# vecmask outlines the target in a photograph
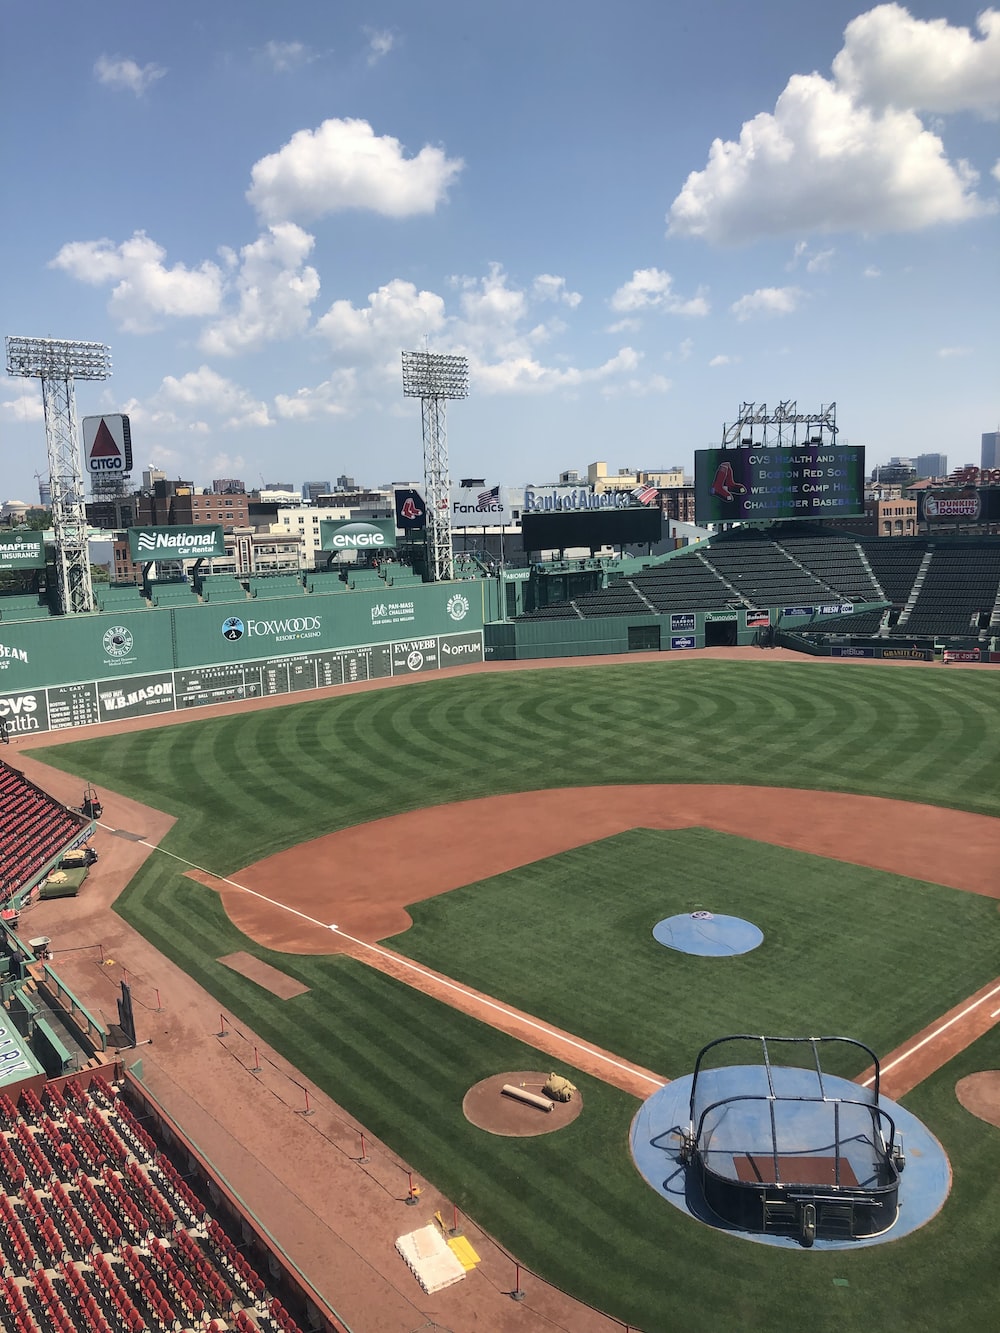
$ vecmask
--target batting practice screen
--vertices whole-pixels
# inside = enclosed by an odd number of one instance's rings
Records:
[[[859,446],[839,446],[812,441],[802,446],[699,450],[695,454],[696,523],[707,524],[731,521],[765,521],[794,518],[850,517],[864,514],[864,448]]]

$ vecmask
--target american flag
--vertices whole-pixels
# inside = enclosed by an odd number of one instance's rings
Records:
[[[480,492],[477,498],[477,502],[480,507],[488,505],[499,498],[500,486],[498,485],[491,489]]]
[[[658,498],[659,492],[657,487],[649,483],[645,483],[633,489],[631,493],[632,497],[639,503],[644,505],[648,505]]]

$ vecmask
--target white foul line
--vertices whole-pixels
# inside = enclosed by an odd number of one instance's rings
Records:
[[[986,1001],[1000,993],[1000,983],[978,999],[972,1002],[917,1043],[905,1051],[888,1064],[881,1067],[882,1076],[907,1059],[939,1036],[950,1027],[973,1011]],[[867,1087],[874,1083],[876,1076],[872,1075],[861,1085]],[[994,1019],[1000,1012],[998,1010],[989,1016]]]
[[[215,874],[187,859],[143,839],[138,839],[140,844],[177,860],[270,906],[285,911],[318,928],[338,933],[343,939],[370,951],[444,988],[455,992],[522,1025],[554,1038],[573,1049],[658,1088],[665,1086],[665,1081],[648,1076],[636,1068],[613,1058],[572,1038],[566,1036],[543,1024],[476,993],[441,975],[426,970],[402,956],[385,950],[340,931],[336,925],[322,922],[290,906],[251,889],[228,877]]]

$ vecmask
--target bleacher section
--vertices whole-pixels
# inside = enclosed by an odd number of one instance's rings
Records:
[[[905,605],[927,550],[927,543],[923,540],[892,539],[879,541],[866,541],[863,545],[864,552],[889,602],[900,608]]]
[[[40,1098],[29,1086],[22,1089],[17,1107],[6,1094],[0,1097],[0,1327],[17,1333],[138,1333],[142,1330],[197,1330],[201,1333],[302,1333],[301,1326],[281,1302],[266,1264],[263,1273],[249,1260],[244,1235],[238,1245],[141,1122],[115,1086],[96,1074],[45,1085]],[[285,1299],[298,1299],[284,1288]]]
[[[305,591],[301,576],[296,574],[255,577],[249,580],[249,593],[251,597],[264,599],[300,595]]]
[[[926,566],[922,583],[911,608],[900,616],[898,624],[889,631],[892,637],[948,636],[977,638],[980,632],[979,617],[989,615],[995,603],[1000,585],[1000,547],[979,549],[964,547],[934,548]]]
[[[737,596],[716,570],[701,559],[699,553],[692,553],[634,575],[631,582],[655,608],[657,614],[694,609],[722,609]]]
[[[50,609],[48,603],[36,594],[9,594],[0,597],[0,621],[5,621],[35,619],[47,619],[50,615]]]
[[[761,607],[778,606],[786,602],[822,603],[833,599],[833,590],[815,576],[799,566],[773,541],[747,541],[713,544],[701,553],[707,561],[737,592],[748,604]]]
[[[837,592],[841,601],[852,600],[867,602],[883,600],[883,589],[874,582],[867,563],[857,542],[847,539],[840,541],[823,537],[789,538],[781,537],[778,544],[792,559],[801,564],[828,587]]]
[[[195,598],[195,592],[191,583],[186,580],[169,580],[150,583],[150,600],[154,607],[190,605]]]
[[[6,902],[23,889],[88,826],[89,822],[81,815],[73,813],[8,765],[0,763],[0,900]]]
[[[224,604],[245,601],[247,597],[247,593],[241,582],[233,576],[221,574],[203,576],[200,581],[199,592],[204,602],[219,603]]]
[[[132,584],[94,584],[95,605],[99,611],[130,611],[148,609],[148,605],[139,586]]]
[[[672,613],[762,608],[779,614],[786,607],[809,607],[814,617],[831,604],[884,602],[889,606],[820,620],[807,631],[867,638],[986,638],[991,613],[1000,607],[1000,539],[994,536],[954,542],[930,538],[876,539],[814,529],[800,536],[776,526],[766,531],[740,529],[718,535],[708,543],[608,582],[605,588],[528,610],[516,619],[531,620],[607,617],[665,616]],[[562,562],[554,562],[545,572],[558,576]]]
[[[347,591],[347,583],[341,577],[339,571],[315,571],[307,574],[305,586],[308,593],[318,593],[324,595]]]

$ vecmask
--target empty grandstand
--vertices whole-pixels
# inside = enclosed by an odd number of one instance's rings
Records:
[[[93,826],[91,821],[78,813],[68,809],[8,765],[0,764],[0,897],[6,902],[30,889],[68,848],[88,835]]]
[[[526,611],[518,620],[533,621],[622,617],[671,617],[671,631],[686,614],[696,613],[710,621],[726,613],[745,616],[748,630],[755,611],[767,611],[770,625],[806,630],[814,642],[826,635],[916,640],[931,647],[938,641],[984,644],[1000,629],[1000,538],[952,541],[922,537],[896,540],[865,539],[817,529],[803,534],[799,525],[767,529],[737,529],[722,533],[695,551],[683,552],[629,574],[609,574],[604,587]]]
[[[144,1330],[256,1333],[340,1333],[343,1325],[271,1246],[261,1228],[242,1209],[179,1129],[120,1066],[18,1090],[17,1099],[0,1092],[0,1260],[0,1324],[14,1333],[139,1333]]]

